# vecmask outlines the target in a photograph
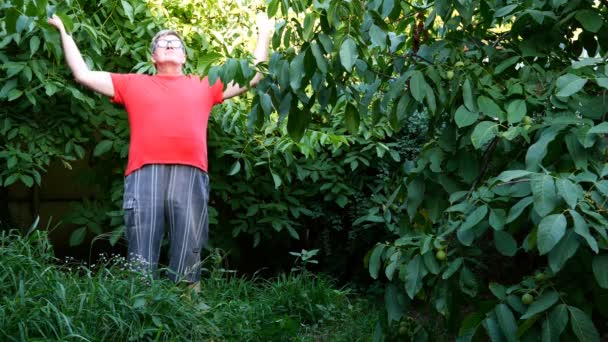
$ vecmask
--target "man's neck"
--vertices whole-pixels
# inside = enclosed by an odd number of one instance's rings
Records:
[[[182,76],[183,74],[182,67],[180,64],[179,66],[175,65],[164,65],[162,66],[158,65],[156,66],[157,70],[156,75],[163,76]]]

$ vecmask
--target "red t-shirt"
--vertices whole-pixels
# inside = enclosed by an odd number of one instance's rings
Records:
[[[128,162],[125,174],[127,175],[147,164],[182,164],[191,165],[207,171],[207,123],[213,105],[223,102],[223,84],[218,80],[213,86],[209,85],[207,78],[200,78],[196,76],[168,76],[133,74],[111,74],[115,95],[110,101],[124,105],[127,112],[131,131]]]

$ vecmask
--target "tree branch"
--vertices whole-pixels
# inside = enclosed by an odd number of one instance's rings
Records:
[[[490,144],[484,153],[484,160],[478,176],[474,182],[467,196],[468,198],[477,186],[483,177],[486,172],[489,165],[490,159],[490,157],[492,154],[497,145],[498,139],[498,137],[495,137]]]

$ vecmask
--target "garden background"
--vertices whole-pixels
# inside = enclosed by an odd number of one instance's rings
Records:
[[[112,338],[167,339],[390,340],[599,341],[607,333],[608,281],[608,187],[606,155],[608,68],[606,64],[608,2],[581,0],[459,0],[451,1],[223,0],[116,0],[88,1],[6,0],[0,4],[0,185],[0,223],[3,229],[2,273],[0,329],[10,339],[67,338],[104,339],[84,320],[113,322]],[[256,39],[254,19],[260,10],[276,20],[269,61],[257,67],[266,78],[245,96],[215,107],[209,128],[211,244],[206,254],[209,271],[201,299],[159,280],[145,285],[98,253],[123,253],[122,190],[129,131],[125,111],[76,84],[63,59],[58,33],[45,22],[49,12],[60,15],[80,48],[90,69],[118,72],[151,72],[149,40],[161,28],[177,29],[187,41],[189,61],[186,72],[244,84],[255,74],[251,53]],[[247,319],[230,310],[221,288],[238,297],[238,289],[251,289],[234,306],[254,308]],[[98,296],[107,299],[111,319],[86,308]],[[41,320],[24,321],[23,308],[34,306]],[[193,301],[182,317],[176,314],[185,295]],[[67,255],[89,264],[70,267],[61,262]],[[307,285],[325,295],[301,297]],[[257,323],[239,328],[227,326],[234,321]],[[279,285],[292,282],[296,288],[291,293]],[[198,327],[182,332],[186,321]],[[288,304],[272,301],[283,297]]]

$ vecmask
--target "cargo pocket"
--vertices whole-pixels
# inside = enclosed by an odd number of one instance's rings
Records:
[[[123,212],[126,230],[128,232],[134,228],[135,228],[136,216],[136,202],[135,198],[125,198],[123,201]]]

